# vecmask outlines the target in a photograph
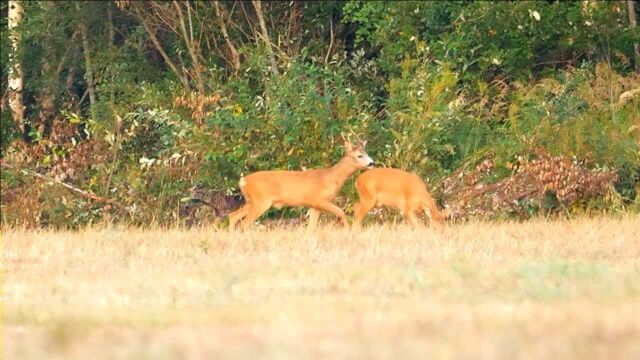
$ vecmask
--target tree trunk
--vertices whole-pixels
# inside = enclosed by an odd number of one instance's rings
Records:
[[[107,17],[108,25],[109,43],[110,47],[114,48],[115,35],[115,31],[113,21],[113,16],[112,3],[110,2],[108,3],[107,4]]]
[[[228,34],[224,19],[223,14],[218,1],[213,2],[216,14],[218,18],[219,24],[223,37],[228,48],[230,53],[232,65],[236,73],[240,68],[240,64],[239,55],[236,48],[233,43],[232,43]]]
[[[107,18],[108,32],[108,36],[110,51],[116,53],[115,38],[115,32],[113,15],[112,2],[107,2]],[[115,98],[114,87],[110,87],[109,94],[109,99],[112,110],[114,107]],[[117,80],[115,78],[117,75],[110,77],[109,81],[114,82]]]
[[[60,73],[64,67],[64,64],[68,55],[68,50],[73,46],[69,46],[66,53],[61,58],[55,69],[52,63],[55,58],[54,37],[55,35],[51,33],[46,33],[43,44],[45,49],[40,75],[42,79],[47,79],[39,89],[37,99],[39,110],[39,131],[43,138],[47,138],[51,136],[56,110],[56,89],[58,85]],[[54,17],[56,21],[59,13],[57,8],[59,4],[55,2],[43,2],[42,5],[50,16]]]
[[[178,2],[174,0],[173,3],[178,15],[180,29],[193,64],[193,72],[196,83],[197,88],[200,95],[204,95],[204,85],[201,74],[202,69],[196,51],[196,46],[192,39],[187,33],[184,19],[181,8]]]
[[[181,82],[186,92],[190,92],[190,85],[188,79],[185,74],[181,71],[179,69],[173,61],[168,55],[162,46],[151,26],[147,21],[144,16],[145,16],[142,12],[137,11],[137,8],[134,8],[134,14],[136,14],[148,34],[150,39],[158,51],[165,62]]]
[[[28,140],[28,130],[24,122],[24,113],[25,107],[23,103],[23,86],[24,84],[23,73],[19,56],[20,33],[15,28],[21,23],[23,15],[23,9],[22,4],[18,1],[9,1],[8,18],[8,27],[11,46],[9,53],[8,88],[9,94],[9,104],[14,122],[23,130],[23,139]]]
[[[273,51],[272,46],[268,32],[266,26],[263,15],[261,4],[261,0],[252,0],[252,3],[256,11],[256,13],[260,26],[263,39],[266,45],[271,64],[272,72],[274,76],[278,75],[277,65]]]
[[[150,27],[145,20],[142,20],[142,23],[150,38],[153,43],[165,62],[181,81],[186,91],[188,91],[190,88],[188,80],[185,75],[181,72],[165,51],[156,36],[154,31]]]
[[[94,83],[92,63],[89,45],[86,25],[82,16],[79,2],[75,2],[75,5],[79,22],[79,27],[82,43],[85,62],[85,80],[87,84],[87,89],[89,96],[90,104],[90,108],[91,118],[95,120],[97,119],[96,106],[96,97]]]
[[[630,26],[635,35],[635,33],[637,26],[637,22],[634,4],[634,0],[626,0],[628,6],[628,10]],[[634,49],[635,58],[634,60],[636,71],[640,72],[640,46],[637,40],[633,43]]]

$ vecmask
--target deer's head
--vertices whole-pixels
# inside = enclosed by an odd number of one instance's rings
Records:
[[[352,166],[359,169],[372,168],[374,167],[374,162],[365,151],[366,141],[359,141],[357,145],[353,146],[350,141],[344,141],[345,154],[345,159],[347,159]]]

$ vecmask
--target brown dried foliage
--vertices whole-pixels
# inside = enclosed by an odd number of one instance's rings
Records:
[[[177,96],[174,99],[174,104],[180,107],[184,107],[190,110],[192,118],[199,124],[208,113],[209,107],[218,103],[220,99],[220,94],[208,95],[201,95],[197,93],[189,93],[189,94]]]
[[[587,169],[586,164],[561,156],[552,156],[543,149],[539,148],[534,151],[534,159],[529,159],[520,155],[512,167],[514,171],[512,175],[497,182],[492,183],[484,180],[494,174],[495,164],[492,159],[486,159],[468,171],[469,163],[462,166],[444,181],[444,196],[451,207],[453,216],[462,219],[478,216],[491,216],[503,211],[523,212],[521,206],[531,200],[541,204],[546,194],[553,193],[561,205],[569,207],[577,201],[604,195],[617,179],[617,173],[613,171],[598,171]]]
[[[106,145],[102,142],[94,139],[82,140],[77,131],[77,126],[68,122],[56,121],[53,125],[53,129],[50,137],[34,143],[15,142],[5,159],[16,167],[39,169],[41,173],[61,181],[70,181],[79,180],[81,175],[85,173],[87,168],[94,164],[104,163],[107,159]],[[75,146],[72,139],[75,139]]]
[[[52,131],[49,137],[33,143],[15,142],[6,152],[3,160],[16,169],[23,169],[32,170],[61,182],[72,183],[81,183],[86,180],[83,176],[87,175],[87,169],[96,164],[106,163],[108,159],[108,153],[105,142],[95,139],[83,140],[79,135],[76,125],[63,121],[54,121]],[[2,202],[4,214],[13,214],[17,223],[35,225],[34,220],[37,224],[41,208],[43,195],[47,194],[51,195],[52,187],[44,180],[37,178],[32,178],[16,188],[10,189],[2,186]],[[76,141],[74,146],[72,139]]]

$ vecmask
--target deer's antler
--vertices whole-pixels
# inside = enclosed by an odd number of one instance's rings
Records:
[[[353,129],[349,129],[351,135],[353,135],[356,139],[359,145],[364,146],[365,146],[367,141],[362,139],[359,134],[354,132]]]
[[[341,136],[342,140],[351,144],[352,143],[351,138],[351,133],[347,134],[347,136],[346,138],[344,132],[341,132]]]

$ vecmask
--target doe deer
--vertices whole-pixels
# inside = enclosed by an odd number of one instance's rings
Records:
[[[244,219],[241,224],[243,228],[250,226],[265,212],[272,207],[280,208],[284,206],[293,207],[303,206],[309,208],[309,227],[315,228],[321,211],[326,211],[338,217],[345,226],[349,225],[342,209],[332,203],[346,180],[358,169],[373,168],[374,162],[365,151],[366,142],[360,142],[354,147],[351,142],[344,140],[345,156],[336,164],[330,168],[301,171],[260,171],[241,178],[239,184],[241,191],[245,198],[246,203],[243,207],[229,215],[229,228],[234,229],[238,221]]]
[[[419,176],[395,168],[376,168],[365,172],[356,178],[356,186],[359,196],[359,202],[354,205],[355,225],[359,226],[372,208],[384,206],[394,207],[400,211],[403,216],[407,218],[414,227],[418,227],[419,223],[415,212],[428,211],[429,218],[435,223],[439,230],[443,232],[445,219],[449,215],[447,210],[440,212],[428,191],[424,182]]]

